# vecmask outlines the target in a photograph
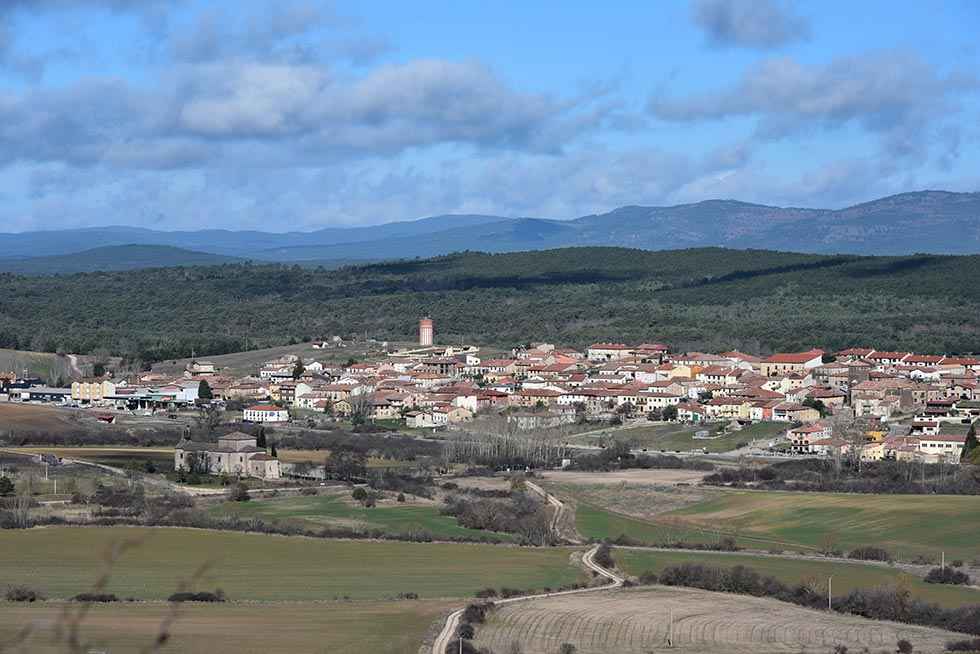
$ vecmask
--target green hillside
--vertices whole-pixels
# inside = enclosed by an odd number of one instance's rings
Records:
[[[580,346],[599,340],[667,341],[677,349],[739,349],[756,352],[821,346],[829,349],[858,344],[951,353],[975,350],[980,321],[980,257],[923,255],[900,257],[830,256],[714,248],[653,252],[615,248],[569,248],[549,251],[507,254],[462,253],[449,256],[329,270],[277,265],[236,264],[43,277],[0,275],[0,346],[86,352],[98,347],[148,360],[237,351],[246,332],[253,347],[273,346],[329,334],[348,334],[411,341],[420,315],[428,312],[436,321],[437,341],[509,344],[539,339]]]

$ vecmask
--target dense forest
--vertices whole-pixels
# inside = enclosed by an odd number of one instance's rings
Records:
[[[859,345],[944,353],[964,353],[980,349],[980,256],[921,255],[900,257],[829,256],[714,248],[654,252],[615,248],[568,248],[548,251],[504,254],[462,253],[440,257],[325,270],[281,265],[238,264],[33,277],[0,274],[0,347],[82,353],[103,351],[145,361],[242,350],[245,338],[252,349],[338,334],[414,340],[418,316],[428,314],[435,318],[438,341],[509,345],[538,339],[581,347],[597,340],[666,341],[676,349],[741,350],[758,353],[818,346],[831,349]]]

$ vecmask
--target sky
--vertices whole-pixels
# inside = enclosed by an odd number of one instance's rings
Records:
[[[249,0],[0,0],[0,232],[126,224],[162,230],[216,228],[286,231],[373,224],[454,212],[565,219],[631,205],[669,205],[721,198],[777,205],[837,208],[899,192],[927,189],[980,191],[980,3],[970,0],[921,3],[883,1],[702,0],[521,2]]]

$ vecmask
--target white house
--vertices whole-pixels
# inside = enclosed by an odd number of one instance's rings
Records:
[[[289,413],[287,409],[272,405],[254,405],[244,409],[243,418],[245,422],[265,423],[288,422],[289,418]]]

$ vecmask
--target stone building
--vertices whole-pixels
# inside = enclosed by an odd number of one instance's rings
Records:
[[[176,445],[174,465],[176,470],[181,470],[212,474],[223,474],[241,477],[255,477],[265,479],[281,479],[281,471],[278,459],[267,454],[264,449],[256,447],[256,437],[240,432],[233,432],[219,438],[217,444],[199,442],[183,439]]]

